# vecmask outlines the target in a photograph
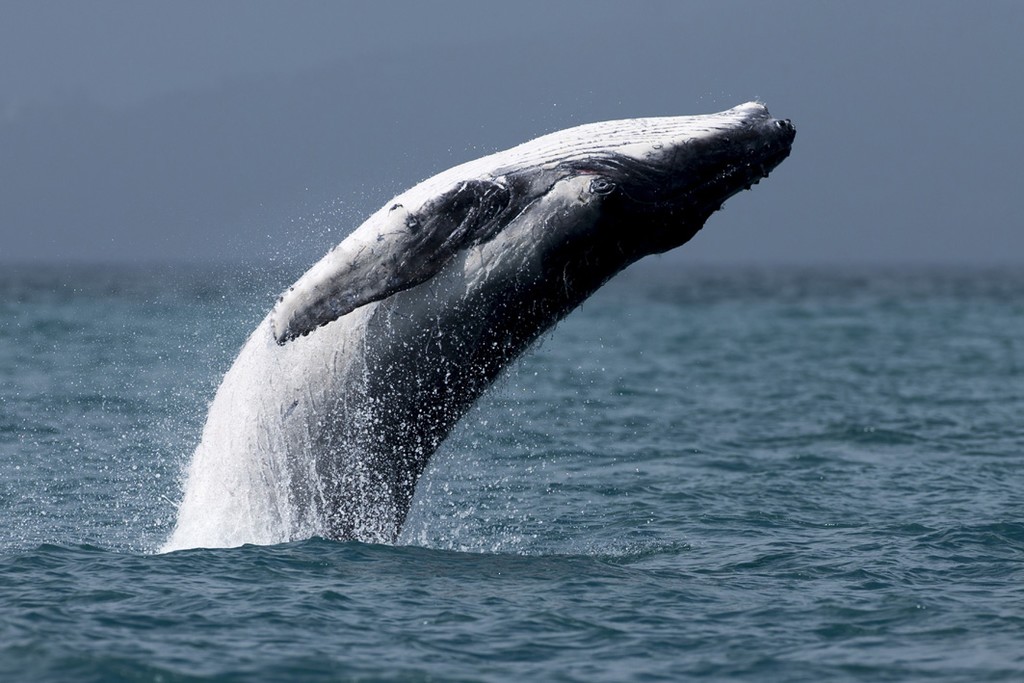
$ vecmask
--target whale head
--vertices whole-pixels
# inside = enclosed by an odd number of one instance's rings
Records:
[[[587,124],[542,136],[513,148],[454,167],[423,182],[391,200],[305,274],[279,300],[271,316],[273,335],[279,345],[306,334],[367,304],[382,301],[430,280],[460,257],[479,272],[466,279],[494,292],[509,282],[535,280],[540,284],[520,296],[541,297],[544,279],[559,278],[547,316],[556,320],[623,268],[645,255],[663,252],[689,241],[726,199],[760,181],[788,155],[796,132],[789,120],[773,119],[761,103],[751,102],[713,115],[627,119]]]
[[[773,119],[764,105],[751,102],[718,114],[702,116],[651,118],[607,122],[581,127],[580,136],[604,141],[601,148],[582,150],[559,164],[570,174],[591,175],[588,192],[601,196],[602,223],[610,233],[594,237],[613,240],[617,249],[635,258],[672,249],[690,240],[729,197],[752,187],[788,156],[796,131],[790,120]]]

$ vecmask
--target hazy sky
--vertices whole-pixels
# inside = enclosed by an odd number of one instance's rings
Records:
[[[0,4],[0,261],[144,261],[270,259],[311,262],[395,193],[456,163],[571,125],[609,118],[710,112],[758,98],[799,128],[793,154],[766,182],[732,200],[676,258],[709,263],[1024,263],[1024,215],[1019,184],[1024,175],[1024,2],[1001,2],[681,2],[321,2],[60,2],[5,0]]]

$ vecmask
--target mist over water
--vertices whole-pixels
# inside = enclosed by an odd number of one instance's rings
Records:
[[[295,272],[272,268],[4,268],[0,276],[0,677],[6,680],[231,680],[248,679],[521,680],[527,676],[564,680],[1018,680],[1024,671],[1023,641],[1024,477],[1024,276],[1015,270],[678,268],[667,260],[648,260],[624,273],[568,318],[483,398],[436,455],[420,483],[409,519],[396,546],[310,540],[275,546],[153,554],[171,531],[184,472],[214,392],[241,344]]]

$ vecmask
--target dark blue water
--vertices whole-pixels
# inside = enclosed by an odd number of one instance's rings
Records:
[[[154,553],[172,526],[182,474],[221,375],[276,293],[298,273],[256,268],[3,268],[0,283],[0,681],[463,680],[652,681],[694,678],[746,681],[1024,681],[1024,270],[681,268],[661,260],[625,273],[564,322],[467,417],[427,471],[399,546],[309,540],[281,546]]]

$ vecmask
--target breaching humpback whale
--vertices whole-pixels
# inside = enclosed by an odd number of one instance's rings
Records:
[[[442,172],[389,201],[290,287],[250,337],[218,389],[188,471],[175,527],[164,549],[274,543],[314,536],[393,543],[407,515],[417,482],[432,455],[462,415],[515,357],[620,270],[644,256],[687,243],[726,199],[762,179],[789,154],[796,131],[788,120],[772,119],[764,105],[751,102],[717,114],[608,121],[563,130]]]

